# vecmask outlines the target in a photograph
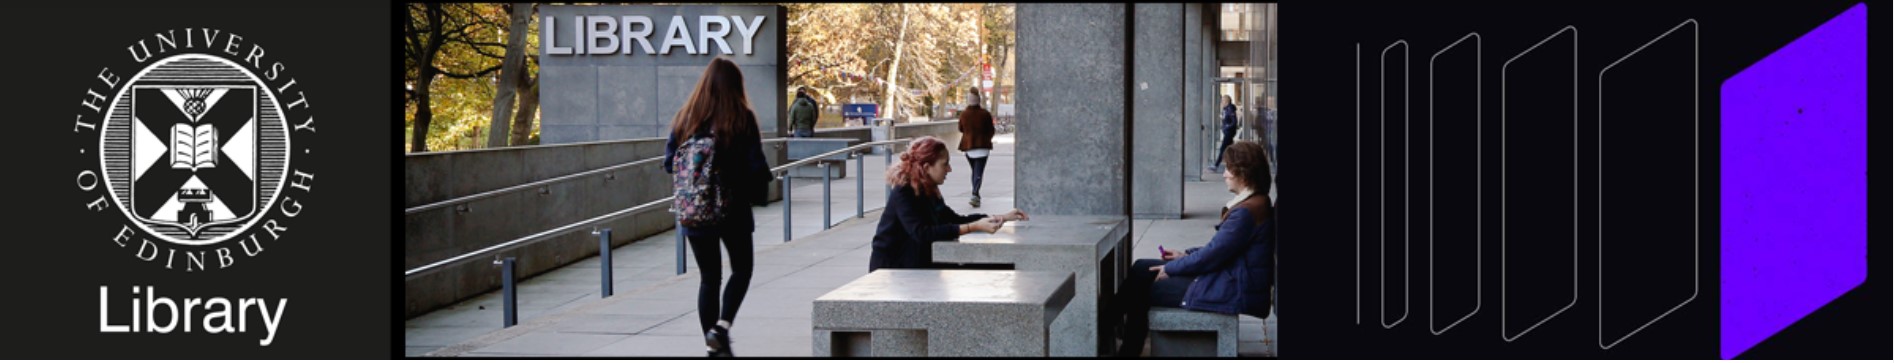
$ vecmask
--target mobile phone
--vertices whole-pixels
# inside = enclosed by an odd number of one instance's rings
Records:
[[[1162,245],[1159,245],[1158,248],[1160,253],[1160,257],[1164,256],[1168,254],[1165,249]]]

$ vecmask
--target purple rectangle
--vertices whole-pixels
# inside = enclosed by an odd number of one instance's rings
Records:
[[[1864,5],[1858,4],[1725,81],[1721,88],[1721,358],[1731,359],[1862,283],[1866,277],[1867,217],[1867,16]]]

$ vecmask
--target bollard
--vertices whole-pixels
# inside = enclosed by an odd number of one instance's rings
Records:
[[[823,167],[823,192],[824,196],[823,213],[823,230],[828,230],[831,225],[831,215],[830,211],[831,203],[831,191],[830,187],[831,183],[831,172],[830,163],[825,161],[821,163]]]
[[[782,188],[783,221],[784,227],[783,238],[783,242],[789,242],[791,239],[791,211],[790,207],[791,181],[787,173],[782,176]]]
[[[857,166],[857,212],[856,219],[862,218],[864,213],[864,204],[863,193],[865,174],[865,154],[856,154]]]
[[[894,152],[891,146],[888,153],[884,155],[884,166],[891,166],[892,156]],[[884,187],[884,196],[888,195],[891,189],[888,183],[882,183]],[[887,173],[887,169],[884,167],[884,174]]]
[[[601,268],[600,266],[601,280],[601,298],[606,298],[611,296],[613,292],[612,282],[612,266],[610,240],[612,228],[602,228],[593,231],[593,234],[599,236],[600,256]]]
[[[680,221],[674,221],[676,238],[676,247],[675,251],[677,264],[676,271],[676,275],[683,275],[686,271],[685,248],[685,231]]]
[[[517,324],[517,291],[515,287],[514,274],[516,263],[516,259],[512,257],[507,257],[495,263],[502,267],[503,301],[503,328],[511,327]]]

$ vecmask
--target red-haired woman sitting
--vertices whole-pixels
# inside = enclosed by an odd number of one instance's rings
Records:
[[[910,143],[907,152],[900,155],[900,162],[888,170],[888,182],[892,188],[875,234],[869,267],[871,271],[882,268],[923,268],[936,267],[931,260],[931,242],[955,240],[960,235],[977,231],[992,233],[998,230],[1004,222],[1028,219],[1025,214],[1017,210],[991,217],[982,214],[960,215],[947,206],[938,188],[951,170],[947,148],[940,139],[925,135]]]

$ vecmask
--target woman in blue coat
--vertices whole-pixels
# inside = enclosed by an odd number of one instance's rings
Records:
[[[1207,245],[1183,251],[1165,251],[1161,259],[1144,259],[1136,261],[1128,271],[1119,296],[1125,320],[1123,342],[1117,351],[1121,357],[1141,356],[1149,325],[1147,313],[1151,307],[1172,307],[1227,314],[1242,314],[1263,318],[1269,316],[1273,266],[1273,243],[1274,213],[1268,190],[1272,183],[1266,150],[1256,142],[1234,142],[1225,152],[1224,181],[1235,197],[1227,203],[1215,235]]]

